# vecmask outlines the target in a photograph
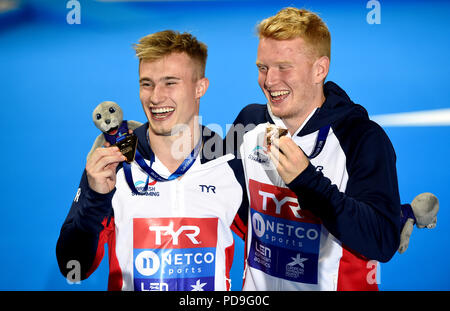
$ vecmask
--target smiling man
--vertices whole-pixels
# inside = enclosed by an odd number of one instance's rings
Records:
[[[304,39],[300,37],[282,41],[269,37],[262,37],[259,44],[257,54],[258,56],[256,64],[259,71],[258,79],[258,83],[267,98],[269,99],[272,113],[281,118],[290,132],[294,133],[307,116],[316,108],[321,106],[325,99],[323,92],[323,81],[328,72],[329,62],[329,56],[324,56],[317,58],[316,54],[309,46]]]
[[[190,34],[171,31],[163,31],[143,37],[135,47],[139,63],[140,100],[148,122],[134,131],[138,139],[136,160],[131,163],[124,162],[125,158],[117,147],[97,148],[87,162],[76,197],[61,230],[57,245],[57,258],[60,269],[64,276],[70,276],[72,264],[78,262],[81,279],[87,278],[98,266],[104,254],[104,243],[108,244],[110,273],[107,289],[114,290],[159,291],[164,290],[229,290],[231,285],[229,275],[234,252],[234,241],[230,227],[241,204],[242,189],[228,163],[232,156],[211,157],[204,145],[213,145],[217,141],[221,147],[222,139],[198,123],[198,116],[200,100],[207,90],[209,82],[205,75],[207,47]]]
[[[329,70],[331,38],[327,26],[315,13],[295,8],[286,8],[258,24],[259,41],[256,63],[259,72],[258,82],[267,99],[267,105],[249,105],[242,110],[234,124],[248,130],[239,138],[239,133],[231,132],[227,135],[227,143],[234,143],[236,155],[241,159],[250,207],[248,211],[240,210],[236,221],[237,233],[246,240],[244,290],[377,290],[377,261],[386,262],[394,255],[399,245],[400,233],[400,207],[394,150],[386,134],[376,123],[370,121],[365,108],[352,102],[343,89],[333,82],[324,83]],[[267,140],[268,128],[272,134],[274,125],[287,130],[287,136]],[[239,162],[235,159],[234,168],[239,171]],[[252,129],[248,124],[256,124]]]

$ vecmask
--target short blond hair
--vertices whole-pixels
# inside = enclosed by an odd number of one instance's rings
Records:
[[[202,78],[205,76],[205,72],[207,56],[207,46],[203,43],[197,40],[192,34],[179,32],[171,30],[166,30],[147,35],[140,39],[138,43],[133,45],[137,56],[141,63],[143,60],[152,61],[156,61],[172,53],[186,53],[192,60],[198,64],[199,68],[197,78]]]
[[[311,51],[315,54],[316,57],[326,56],[330,59],[331,41],[331,37],[328,28],[321,18],[316,14],[305,9],[299,9],[292,7],[288,7],[281,10],[275,15],[264,20],[257,25],[257,32],[260,39],[265,38],[271,38],[277,40],[288,40],[300,37],[311,47]]]

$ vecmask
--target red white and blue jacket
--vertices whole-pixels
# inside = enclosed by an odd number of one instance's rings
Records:
[[[268,105],[251,104],[242,110],[233,124],[245,129],[243,136],[238,131],[227,135],[228,150],[234,150],[236,157],[232,164],[233,168],[243,174],[250,207],[247,211],[241,209],[235,223],[238,234],[246,240],[244,290],[377,290],[377,261],[386,262],[394,255],[399,246],[400,228],[400,203],[396,171],[396,156],[390,140],[380,126],[370,120],[365,109],[359,105],[353,103],[345,92],[333,82],[328,82],[323,86],[326,100],[321,108],[315,110],[291,138],[307,155],[312,154],[320,128],[331,126],[322,150],[317,156],[310,160],[310,165],[294,180],[286,186],[264,150],[264,134],[268,122],[285,128],[283,121],[272,114]]]
[[[150,178],[145,195],[134,195],[127,183],[123,167],[118,166],[116,188],[109,194],[100,194],[90,189],[84,171],[77,194],[61,230],[56,250],[59,267],[63,275],[67,276],[72,266],[67,264],[73,260],[77,260],[81,268],[81,279],[87,278],[98,266],[104,255],[104,245],[108,244],[109,268],[108,290],[135,290],[140,291],[157,290],[230,290],[230,272],[234,251],[234,241],[230,227],[241,204],[243,191],[228,163],[234,156],[230,154],[222,156],[222,138],[203,126],[203,148],[191,167],[181,178],[165,182],[156,182]],[[148,123],[134,131],[138,138],[138,150],[148,164],[151,152],[146,138]],[[134,161],[131,167],[135,187],[142,192],[148,177]],[[152,168],[160,175],[167,178],[170,174],[166,167],[156,158]]]

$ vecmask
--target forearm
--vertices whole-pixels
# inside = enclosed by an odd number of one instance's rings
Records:
[[[66,277],[71,267],[66,265],[72,260],[76,260],[80,265],[82,279],[86,278],[93,264],[99,245],[99,238],[100,232],[104,229],[105,219],[107,222],[112,214],[111,199],[114,193],[114,189],[111,193],[105,194],[99,194],[92,190],[88,187],[85,173],[84,172],[80,185],[79,192],[62,227],[56,248],[56,253],[59,267],[62,274]]]
[[[399,208],[396,198],[374,190],[358,197],[354,197],[342,192],[326,177],[320,172],[316,171],[312,164],[287,186],[297,194],[300,207],[309,210],[322,220],[323,224],[327,229],[332,234],[345,245],[367,258],[385,262],[391,258],[399,246],[399,217],[394,216]]]

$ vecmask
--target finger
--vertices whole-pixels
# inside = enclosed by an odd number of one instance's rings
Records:
[[[280,149],[279,149],[277,144],[272,144],[272,145],[269,151],[269,155],[271,156],[272,161],[277,167],[279,166],[283,166],[283,162],[285,162],[287,158],[286,157],[285,155],[281,153]]]
[[[281,151],[282,153],[286,155],[293,154],[297,153],[299,149],[298,145],[290,138],[285,136],[283,137],[281,137],[278,141],[278,147]]]
[[[115,170],[107,169],[104,170],[99,172],[98,172],[92,175],[92,177],[96,178],[98,180],[111,179],[112,181],[115,177]]]
[[[303,151],[291,138],[284,137],[279,141],[280,148],[284,153],[286,160],[281,163],[286,171],[293,177],[294,177],[301,173],[309,164],[309,160]]]
[[[106,148],[107,148],[111,146],[111,145],[108,141],[104,141],[106,142],[102,145]]]
[[[283,139],[280,139],[279,146],[279,147],[281,151],[287,158],[288,162],[295,165],[299,163],[299,162],[303,162],[307,160],[307,158],[304,152],[303,151],[292,139],[283,137]]]
[[[269,147],[271,148],[268,148],[269,154],[271,153],[275,158],[278,158],[280,152],[278,144],[278,142],[279,141],[276,140],[272,141],[272,142],[270,146]]]
[[[270,158],[278,173],[283,180],[285,179],[286,171],[286,170],[282,163],[284,155],[275,152],[271,152],[270,154],[269,152],[269,158]]]
[[[91,173],[95,173],[103,171],[107,169],[108,165],[115,164],[119,164],[119,163],[124,161],[125,157],[120,153],[119,155],[104,156],[92,167],[91,172]]]
[[[88,159],[86,167],[87,166],[95,166],[96,163],[102,158],[106,156],[114,155],[118,155],[121,154],[119,148],[115,146],[114,147],[106,148],[97,148],[89,159]]]
[[[272,140],[271,146],[274,146],[277,150],[279,152],[283,152],[280,149],[279,143],[280,143],[279,139],[277,138],[276,138]]]
[[[95,162],[99,160],[101,157],[114,154],[115,153],[120,152],[120,150],[117,146],[113,146],[111,147],[103,148],[101,147],[97,148],[94,152],[93,157],[94,155],[93,159]]]
[[[109,164],[102,170],[95,173],[94,176],[99,177],[105,178],[114,179],[116,174],[116,170],[119,164],[118,162],[114,162],[114,163]]]
[[[279,139],[278,138],[274,138],[271,142],[271,145],[275,145],[278,149],[279,147]]]
[[[113,163],[112,163],[106,166],[105,169],[105,170],[109,170],[115,174],[117,168],[120,162],[115,162]]]
[[[278,139],[274,139],[272,145],[273,145],[275,150],[273,151],[275,152],[274,155],[280,160],[278,161],[283,161],[283,162],[288,160],[289,153],[286,152],[286,148],[281,145],[280,139],[276,138]]]
[[[110,181],[115,182],[116,178],[116,171],[115,167],[117,167],[117,165],[113,166],[111,166],[108,168],[102,171],[87,175],[89,183],[91,187],[91,188],[100,193],[105,193],[99,189],[103,188],[105,183]]]

